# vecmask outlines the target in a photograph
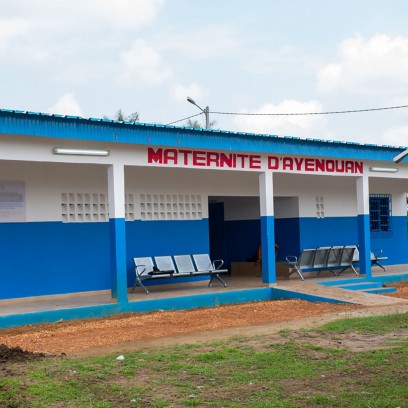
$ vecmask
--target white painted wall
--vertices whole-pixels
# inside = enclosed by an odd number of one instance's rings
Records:
[[[26,214],[26,222],[53,221],[61,221],[61,193],[65,192],[86,193],[107,193],[107,171],[105,166],[85,165],[77,165],[38,163],[18,162],[10,162],[0,161],[0,179],[4,181],[21,181],[25,182]]]
[[[147,164],[147,154],[148,146],[117,143],[96,142],[79,140],[46,138],[15,135],[0,134],[0,160],[11,160],[28,161],[70,163],[122,164],[132,166],[146,166],[153,167],[161,165]],[[398,169],[397,173],[388,173],[387,177],[395,179],[403,179],[408,180],[408,161],[404,161],[397,165],[391,161],[384,162],[376,161],[364,162],[364,172],[372,177],[383,177],[383,173],[371,173],[369,169],[372,166],[393,167]],[[74,156],[64,156],[52,154],[53,147],[106,149],[110,150],[110,155],[106,157]],[[256,173],[267,170],[267,160],[268,154],[261,154],[262,170],[245,168],[247,169],[244,171]],[[238,168],[233,170],[226,168],[219,170],[230,173],[243,173]],[[192,164],[184,167],[183,163],[179,163],[178,168],[193,168]],[[200,167],[196,168],[201,171],[214,171],[213,169]],[[356,175],[350,174],[344,174],[340,176],[353,178]],[[161,167],[167,169],[173,168],[172,164],[166,166],[162,165]],[[299,174],[299,172],[293,171],[285,174],[294,175]],[[307,176],[312,173],[301,170]],[[301,151],[298,155],[291,156],[301,158]],[[330,172],[329,177],[337,177]]]
[[[142,193],[197,194],[202,196],[203,216],[208,218],[208,209],[206,204],[209,196],[242,197],[244,201],[252,197],[257,197],[241,209],[239,201],[233,200],[227,202],[228,219],[259,219],[259,173],[252,171],[227,171],[223,170],[141,166],[146,160],[146,146],[141,146],[34,138],[6,135],[0,135],[0,181],[24,181],[26,189],[26,218],[27,222],[38,221],[61,221],[61,192],[88,193],[107,193],[107,168],[109,164],[125,163],[125,192],[134,194],[136,199]],[[353,216],[357,215],[356,196],[356,178],[349,175],[345,177],[283,173],[274,173],[275,216],[279,218],[294,217],[316,217],[316,196],[324,197],[325,217],[346,216]],[[398,166],[399,172],[392,174],[369,173],[368,165],[381,165],[373,162],[364,164],[370,179],[370,193],[393,194],[393,215],[406,215],[405,194],[408,190],[408,166],[405,162]],[[55,156],[52,152],[52,147],[67,147],[107,148],[111,150],[111,156],[105,157]],[[390,165],[382,162],[383,166]]]
[[[275,215],[275,219],[290,218],[299,218],[299,197],[274,197]]]
[[[355,178],[349,177],[315,176],[309,175],[275,174],[275,196],[294,196],[299,198],[299,217],[316,217],[316,196],[323,197],[324,201],[325,217],[346,216],[354,216],[357,214]],[[292,214],[294,209],[291,209]]]
[[[203,206],[203,217],[208,219],[208,207],[207,205],[209,196],[258,196],[258,175],[255,173],[212,171],[203,171],[191,169],[186,169],[168,168],[170,169],[155,168],[127,167],[125,171],[126,177],[126,192],[134,194],[136,198],[141,194],[157,193],[158,194],[197,194],[201,195]],[[258,219],[259,217],[259,207],[256,212]]]

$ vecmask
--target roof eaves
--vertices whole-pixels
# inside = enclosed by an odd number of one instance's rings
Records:
[[[259,134],[248,132],[239,132],[216,129],[206,129],[181,126],[136,122],[120,121],[104,118],[97,118],[91,117],[87,118],[74,115],[64,115],[52,113],[46,113],[31,111],[4,109],[0,109],[0,113],[8,113],[20,115],[49,117],[59,119],[77,120],[93,122],[97,122],[114,124],[118,124],[126,126],[133,126],[148,127],[160,129],[175,130],[177,131],[181,129],[197,132],[203,132],[224,135],[226,136],[231,135],[240,137],[263,138],[281,138],[289,140],[297,140],[301,142],[311,143],[334,144],[345,145],[343,144],[358,146],[373,148],[378,148],[405,149],[408,147],[402,146],[396,146],[372,144],[366,144],[349,141],[325,140],[314,138],[302,138],[295,136],[284,136],[269,134]]]

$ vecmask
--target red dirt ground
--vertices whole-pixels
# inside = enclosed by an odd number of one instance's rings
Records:
[[[307,325],[309,321],[324,321],[324,316],[346,317],[356,313],[362,314],[371,308],[348,304],[314,303],[298,300],[284,300],[280,301],[266,301],[181,311],[161,311],[146,313],[125,314],[99,319],[90,319],[20,327],[0,330],[0,363],[5,361],[31,358],[33,353],[41,353],[37,356],[42,358],[44,354],[80,354],[84,355],[103,354],[123,349],[132,349],[153,346],[159,340],[161,345],[181,343],[186,339],[201,341],[209,341],[220,336],[221,331],[223,337],[237,335],[251,335],[267,328],[273,330],[271,325],[275,324],[275,330],[284,324],[292,322],[299,323],[289,327],[298,328]],[[408,299],[408,283],[399,283],[391,286],[397,286],[398,292],[389,296]]]

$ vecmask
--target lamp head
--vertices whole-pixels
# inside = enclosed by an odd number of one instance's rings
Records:
[[[393,158],[393,160],[395,163],[399,163],[400,162],[407,156],[408,156],[408,149],[407,149],[401,153]]]
[[[191,97],[187,96],[187,101],[193,104],[194,105],[196,105],[196,103]]]

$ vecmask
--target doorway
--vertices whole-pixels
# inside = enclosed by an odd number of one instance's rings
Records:
[[[258,250],[261,240],[259,197],[221,196],[216,197],[209,197],[209,224],[210,246],[211,254],[212,258],[223,259],[226,268],[230,269],[232,262],[241,262],[256,261]]]
[[[224,206],[224,202],[209,202],[209,229],[210,251],[210,255],[213,260],[217,259],[221,259],[225,260],[226,256],[225,245],[225,229]]]

